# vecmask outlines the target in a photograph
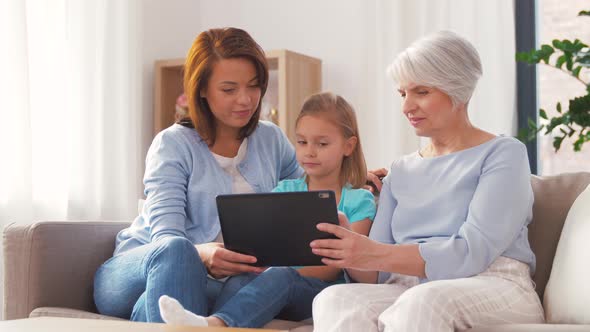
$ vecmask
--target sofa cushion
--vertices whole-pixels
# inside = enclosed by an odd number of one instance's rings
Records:
[[[590,296],[590,285],[588,281],[590,270],[590,185],[575,201],[569,212],[562,231],[553,263],[551,275],[545,291],[544,300],[547,321],[553,323],[590,324],[590,311],[587,306],[587,301]]]
[[[265,325],[264,328],[265,329],[286,330],[294,332],[294,331],[298,332],[309,331],[311,332],[313,328],[310,324],[312,324],[312,320],[310,319],[298,322],[278,319],[275,319]]]
[[[555,176],[532,176],[531,182],[534,193],[533,220],[529,228],[529,239],[532,249],[536,256],[537,265],[535,274],[533,279],[536,284],[536,290],[540,298],[543,299],[544,290],[551,271],[553,260],[563,225],[569,209],[576,198],[586,187],[590,182],[590,173],[584,172],[578,173],[568,173]]]

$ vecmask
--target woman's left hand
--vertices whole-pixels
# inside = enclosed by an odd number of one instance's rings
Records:
[[[349,223],[345,215],[339,212],[339,220],[340,226],[327,223],[321,223],[317,225],[318,230],[333,234],[339,239],[329,239],[315,240],[310,243],[313,253],[320,256],[324,256],[321,261],[326,265],[341,268],[349,268],[361,270],[378,270],[376,266],[380,260],[378,256],[380,243],[372,240],[367,237],[351,231]]]

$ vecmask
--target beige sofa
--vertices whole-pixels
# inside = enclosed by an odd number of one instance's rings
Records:
[[[28,225],[10,224],[4,230],[4,319],[15,319],[28,317],[51,316],[105,319],[117,319],[97,314],[93,299],[93,276],[98,266],[110,257],[113,251],[115,234],[121,229],[128,226],[128,222],[83,221],[75,222],[52,221],[43,221]],[[570,206],[578,195],[590,182],[590,173],[573,173],[549,177],[532,177],[532,184],[535,195],[534,218],[529,234],[532,247],[537,256],[537,270],[534,277],[539,295],[542,300],[545,287],[550,274],[554,255],[563,224]],[[590,325],[531,325],[513,324],[486,328],[473,328],[469,332],[500,331],[590,331]],[[299,322],[291,322],[275,320],[265,327],[269,328],[284,329],[295,331],[312,331],[312,326]]]

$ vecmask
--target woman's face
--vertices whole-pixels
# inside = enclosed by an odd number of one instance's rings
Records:
[[[241,58],[234,58],[230,59],[223,59],[214,64],[211,76],[207,86],[201,93],[201,97],[206,98],[209,106],[216,119],[216,125],[218,129],[236,131],[247,125],[259,104],[261,96],[261,91],[255,67],[249,60]]]
[[[450,97],[440,90],[436,88],[413,84],[409,84],[406,86],[401,86],[398,90],[402,98],[402,111],[414,128],[418,136],[430,137],[434,136],[438,133],[452,128],[456,121],[459,113],[454,108]]]

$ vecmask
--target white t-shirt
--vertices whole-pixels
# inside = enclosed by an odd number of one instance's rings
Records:
[[[237,165],[242,162],[245,157],[247,149],[247,138],[245,138],[239,148],[236,156],[232,158],[226,157],[212,153],[218,163],[222,169],[232,177],[232,194],[250,193],[254,193],[252,186],[248,183],[239,171]],[[220,231],[216,238],[213,242],[219,242],[223,243],[223,239]]]

